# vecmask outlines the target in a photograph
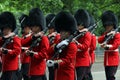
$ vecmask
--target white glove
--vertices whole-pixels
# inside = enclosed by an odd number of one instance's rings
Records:
[[[39,32],[36,34],[33,35],[36,37],[42,36],[41,37],[44,35],[44,32],[42,31],[40,32]]]
[[[57,34],[57,32],[54,32],[48,35],[49,39],[50,37],[58,35]]]
[[[48,60],[47,63],[48,68],[49,67],[53,67],[55,63],[53,60]]]
[[[86,28],[83,29],[78,31],[81,32],[87,32],[89,30]]]
[[[107,33],[107,36],[112,35],[112,34],[115,35],[115,31],[110,31],[112,32]]]
[[[13,32],[5,36],[4,37],[4,38],[8,38],[14,36],[16,34]]]
[[[64,45],[67,46],[69,44],[67,39],[65,40],[64,40],[59,43],[58,44],[56,47],[59,48]]]

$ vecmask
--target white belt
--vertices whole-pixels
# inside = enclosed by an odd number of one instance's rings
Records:
[[[113,51],[118,52],[119,50],[120,49],[116,49],[114,50],[104,50],[107,51]]]

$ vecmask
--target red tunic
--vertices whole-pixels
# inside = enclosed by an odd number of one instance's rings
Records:
[[[60,40],[60,34],[57,34],[55,37],[54,41],[53,42],[50,46],[48,50],[48,59],[52,59],[50,58],[54,55],[53,54],[50,49],[53,45],[57,44]]]
[[[76,56],[77,48],[76,44],[73,42],[71,42],[68,46],[59,56],[58,61],[60,59],[64,62],[59,63],[59,67],[58,68],[55,72],[55,80],[74,80],[74,75],[75,71],[74,73],[75,67],[75,60]],[[53,47],[52,49],[51,47],[51,52],[54,53]]]
[[[49,47],[49,42],[47,37],[45,36],[44,35],[39,43],[39,45],[33,48],[32,51],[36,52],[39,54],[34,54],[34,56],[30,58],[30,67],[29,74],[30,76],[37,75],[44,75],[45,74],[46,66],[46,60],[45,60],[47,57],[47,51]],[[27,44],[26,45],[28,44],[31,45],[32,38],[30,37],[25,39],[24,40],[25,44],[23,45]]]
[[[26,53],[25,52],[21,52],[21,53],[20,57],[21,61],[22,64],[29,63],[30,63],[30,57],[26,55]],[[24,39],[24,35],[21,39],[21,43],[22,47],[29,47],[30,45],[24,43],[26,42],[23,40],[32,36],[29,36],[25,38]]]
[[[19,37],[15,36],[13,39],[13,42],[9,43],[6,47],[6,48],[12,50],[7,53],[9,54],[2,54],[2,70],[3,72],[7,71],[16,70],[18,69],[18,58],[19,60],[18,56],[21,52],[21,41]],[[0,48],[3,44],[3,40],[1,38],[0,43],[1,41],[0,46]]]
[[[88,51],[90,47],[91,41],[91,33],[90,32],[86,32],[86,34],[82,37],[78,39],[78,42],[81,44],[76,47],[78,47],[78,51],[76,57],[76,67],[85,66],[89,66],[90,64],[90,56]]]
[[[91,42],[89,52],[91,60],[91,64],[93,64],[95,61],[95,52],[94,52],[96,48],[96,36],[93,34],[91,34]]]
[[[120,44],[120,33],[116,33],[114,37],[113,36],[113,40],[112,38],[107,44],[112,46],[108,49],[110,50],[105,50],[104,57],[104,66],[118,66],[119,62],[119,55],[118,48]],[[98,38],[98,42],[100,43],[104,43],[103,42],[105,38],[105,35],[104,34]]]

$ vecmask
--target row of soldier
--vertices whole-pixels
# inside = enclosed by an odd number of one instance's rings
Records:
[[[0,15],[0,27],[3,34],[3,35],[0,39],[0,52],[2,64],[2,73],[1,80],[21,80],[23,77],[23,80],[45,80],[47,79],[45,74],[46,70],[46,66],[48,67],[49,75],[49,80],[93,80],[92,74],[91,73],[91,69],[92,65],[95,61],[95,54],[94,52],[96,48],[96,36],[92,33],[89,31],[89,27],[93,25],[92,29],[94,28],[95,22],[95,21],[92,15],[86,11],[87,10],[81,9],[77,10],[74,16],[68,12],[64,11],[59,12],[57,15],[53,14],[50,14],[46,16],[46,21],[43,12],[38,8],[34,8],[30,10],[29,15],[27,15],[23,14],[19,19],[19,21],[21,25],[22,32],[23,34],[21,38],[17,36],[15,31],[16,29],[16,21],[14,15],[10,12],[2,12]],[[104,63],[106,78],[106,80],[115,80],[115,73],[117,72],[117,68],[119,63],[119,55],[118,48],[120,44],[120,35],[116,30],[118,26],[118,20],[116,16],[113,12],[108,10],[108,11],[103,12],[101,16],[101,20],[104,28],[105,28],[105,32],[98,39],[98,43],[100,43],[101,47],[105,49],[104,58]],[[111,39],[108,42],[104,43],[105,39],[112,35],[113,35]],[[46,26],[47,24],[48,31],[48,35],[45,35],[46,31]],[[19,57],[21,66],[20,71],[19,68]],[[9,40],[7,40],[10,39],[10,43]]]

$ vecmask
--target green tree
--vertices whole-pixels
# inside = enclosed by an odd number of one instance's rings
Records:
[[[0,0],[0,12],[6,11],[10,11],[14,13],[16,17],[17,20],[19,16],[23,13],[28,14],[30,9],[35,8],[33,7],[38,7],[43,11],[45,15],[49,13],[56,13],[56,15],[59,11],[64,10],[71,12],[73,15],[77,9],[82,8],[88,10],[89,13],[93,15],[96,21],[99,21],[100,19],[101,14],[106,10],[110,10],[114,11],[114,12],[118,17],[119,19],[120,17],[120,5],[119,7],[120,1],[118,0]],[[102,28],[102,23],[100,23],[99,22],[98,27],[95,31],[96,36],[97,35],[101,35],[101,34],[104,30],[103,26]]]

